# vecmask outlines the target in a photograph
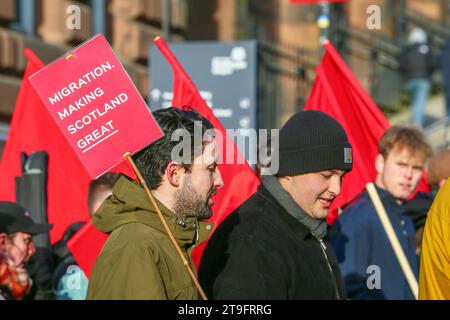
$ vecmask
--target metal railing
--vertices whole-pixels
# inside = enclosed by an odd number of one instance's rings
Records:
[[[260,40],[258,43],[258,89],[259,123],[261,128],[278,128],[283,124],[285,119],[295,112],[302,110],[310,90],[315,77],[315,68],[319,61],[319,52],[272,43],[268,41]]]

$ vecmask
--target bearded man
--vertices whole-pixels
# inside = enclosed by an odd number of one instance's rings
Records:
[[[86,299],[199,299],[200,295],[164,229],[154,208],[147,197],[144,188],[128,177],[121,176],[114,187],[112,195],[105,200],[93,217],[93,223],[95,227],[109,236],[92,270]],[[159,208],[191,268],[196,269],[189,255],[194,247],[208,238],[212,224],[199,220],[211,217],[212,197],[224,184],[217,166],[216,148],[213,135],[207,135],[212,126],[207,120],[195,112],[170,108],[156,111],[153,115],[163,131],[165,136],[132,156],[152,192]],[[188,138],[190,148],[184,148],[182,157],[175,157],[180,135],[180,129],[184,139]],[[202,133],[202,139],[196,139],[195,133]]]

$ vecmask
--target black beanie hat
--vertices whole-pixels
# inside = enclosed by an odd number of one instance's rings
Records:
[[[4,201],[0,201],[0,233],[12,234],[17,232],[21,232],[28,233],[34,235],[45,233],[49,232],[53,225],[47,224],[42,224],[34,223],[29,213],[22,207],[16,203]]]
[[[279,139],[279,168],[277,176],[290,176],[307,173],[316,172],[327,170],[337,170],[350,171],[352,168],[352,149],[345,132],[343,128],[335,119],[320,111],[315,111],[309,110],[294,114],[280,130]]]

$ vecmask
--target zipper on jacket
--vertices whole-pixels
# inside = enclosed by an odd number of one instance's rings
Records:
[[[339,293],[338,287],[334,273],[330,264],[329,261],[326,251],[326,246],[322,239],[318,239],[320,243],[321,247],[323,253],[325,258],[332,277],[335,289],[335,293],[338,300],[340,300],[341,299]]]

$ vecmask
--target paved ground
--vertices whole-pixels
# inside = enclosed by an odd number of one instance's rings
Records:
[[[434,149],[437,150],[446,147],[450,147],[450,123],[446,127],[445,106],[444,95],[434,95],[429,100],[425,112],[426,116],[424,130],[426,135]],[[392,124],[397,124],[409,122],[411,115],[411,109],[406,110],[389,118],[389,122]]]

